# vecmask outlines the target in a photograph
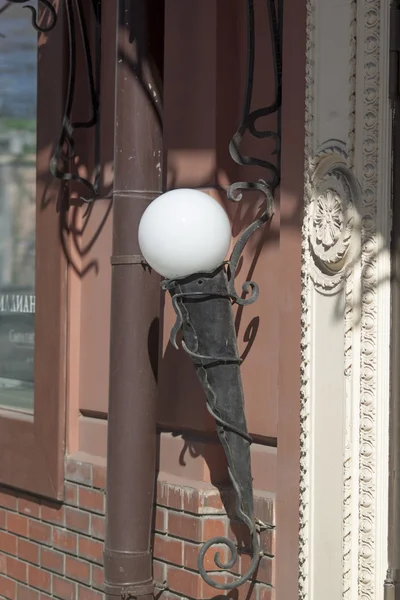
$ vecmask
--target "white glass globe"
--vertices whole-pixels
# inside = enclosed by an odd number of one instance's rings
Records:
[[[176,189],[163,194],[151,202],[143,214],[139,226],[138,238],[141,251],[143,256],[152,269],[167,278],[178,278],[201,272],[211,272],[225,260],[230,247],[231,237],[231,228],[229,219],[225,211],[219,203],[206,193],[191,189]]]

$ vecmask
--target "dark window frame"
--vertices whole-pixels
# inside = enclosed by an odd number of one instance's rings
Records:
[[[67,334],[67,262],[61,245],[62,199],[63,186],[50,173],[50,159],[60,132],[63,111],[65,87],[64,82],[64,23],[62,3],[58,3],[58,15],[56,27],[47,34],[38,34],[37,121],[36,253],[35,291],[36,297],[34,367],[34,415],[5,408],[0,408],[0,484],[56,500],[62,500],[64,491],[64,464],[66,433],[66,356]]]

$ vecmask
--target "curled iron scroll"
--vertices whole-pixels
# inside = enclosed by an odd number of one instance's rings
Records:
[[[68,77],[66,98],[61,133],[51,160],[50,169],[54,177],[66,182],[71,181],[78,183],[86,189],[86,193],[79,196],[84,203],[91,203],[99,194],[100,159],[99,154],[100,133],[99,124],[99,90],[101,41],[100,37],[101,17],[101,5],[99,0],[93,0],[89,3],[95,18],[95,47],[94,56],[90,45],[88,29],[82,0],[65,0],[68,35]],[[88,129],[95,126],[95,178],[93,183],[70,169],[76,154],[74,134],[77,129]],[[81,37],[84,55],[90,106],[90,115],[88,119],[74,122],[72,118],[72,112],[75,95],[77,62],[77,34]]]
[[[100,165],[100,138],[99,115],[100,78],[101,34],[101,0],[64,0],[68,38],[68,68],[67,87],[64,112],[60,135],[50,162],[50,171],[55,178],[65,182],[77,182],[87,191],[79,196],[83,203],[91,203],[99,196]],[[95,167],[95,175],[93,184],[89,179],[82,176],[77,172],[73,172],[71,167],[77,154],[74,135],[76,130],[95,127],[94,161]],[[77,53],[77,39],[80,35],[83,49],[83,60],[85,64],[90,106],[90,116],[85,121],[73,121],[72,112],[76,89]],[[57,25],[57,10],[50,0],[38,0],[39,5],[48,15],[46,25],[39,22],[38,9],[31,5],[22,6],[32,12],[32,26],[39,32],[43,33],[51,31]],[[87,20],[85,12],[88,8],[93,11],[95,27],[95,42],[93,51],[90,44]],[[8,4],[25,4],[31,0],[8,0]]]
[[[258,297],[258,285],[252,281],[248,281],[243,284],[242,289],[245,295],[244,298],[238,295],[235,289],[235,279],[237,267],[245,246],[252,234],[271,219],[274,211],[273,206],[273,194],[271,188],[262,179],[257,182],[248,183],[242,182],[233,184],[229,189],[228,196],[231,200],[233,198],[236,202],[241,200],[243,194],[235,195],[238,190],[247,191],[259,191],[264,195],[265,199],[263,212],[257,219],[246,228],[235,245],[228,264],[229,264],[230,275],[228,287],[230,295],[238,305],[247,305],[256,301]]]
[[[44,33],[51,31],[55,27],[57,20],[57,15],[56,10],[52,3],[48,0],[38,0],[39,4],[41,4],[43,8],[48,11],[48,21],[46,25],[40,24],[38,17],[38,10],[33,6],[30,5],[22,6],[31,12],[32,16],[32,24],[33,28],[39,32]],[[8,3],[13,4],[25,4],[30,0],[8,0]]]
[[[217,568],[228,572],[238,561],[238,548],[229,538],[219,536],[209,540],[202,546],[198,558],[198,569],[204,580],[215,589],[230,590],[240,586],[252,577],[256,570],[261,556],[260,551],[259,528],[267,526],[256,521],[253,514],[253,494],[250,474],[250,461],[249,448],[252,441],[245,423],[240,368],[241,360],[238,354],[231,303],[248,304],[256,299],[259,287],[253,282],[247,282],[244,286],[244,291],[252,291],[251,296],[244,299],[239,297],[234,288],[234,278],[239,259],[250,236],[260,227],[273,217],[273,198],[271,190],[265,182],[261,181],[256,185],[246,186],[239,184],[235,189],[255,189],[264,193],[265,199],[264,212],[242,234],[235,245],[230,260],[211,273],[200,273],[181,279],[165,280],[162,284],[163,289],[170,292],[177,320],[171,331],[170,340],[174,347],[178,348],[177,335],[182,330],[181,346],[195,364],[196,370],[205,392],[207,409],[215,420],[217,431],[227,458],[229,475],[236,496],[236,515],[248,528],[250,533],[252,558],[249,569],[236,580],[222,583],[214,580],[204,566],[206,552],[215,545],[224,545],[230,550],[230,557],[226,563],[222,561],[220,552],[215,552],[214,561]],[[223,339],[226,343],[226,352],[219,351],[217,339]],[[222,299],[225,303],[224,308],[216,306]],[[230,372],[225,382],[224,373],[228,368]],[[214,375],[220,368],[223,372],[218,376]]]

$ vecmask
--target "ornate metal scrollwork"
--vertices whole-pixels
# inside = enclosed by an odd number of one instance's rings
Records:
[[[36,8],[30,5],[22,6],[29,10],[32,14],[32,27],[39,32],[47,32],[51,30],[55,27],[57,20],[57,13],[55,8],[49,0],[38,0],[38,3],[42,5],[43,9],[48,12],[48,21],[46,25],[39,23],[38,16],[38,12]],[[8,0],[8,4],[26,4],[31,0]]]
[[[99,153],[100,147],[99,112],[100,76],[101,32],[101,0],[91,0],[86,3],[81,0],[65,0],[64,4],[67,24],[68,40],[68,66],[67,87],[61,131],[50,164],[50,169],[53,176],[63,181],[73,181],[81,185],[87,192],[80,195],[81,202],[90,203],[99,195],[100,163]],[[94,159],[95,174],[93,183],[72,170],[76,155],[75,132],[80,129],[87,129],[95,127]],[[90,105],[90,116],[85,121],[73,121],[72,112],[76,89],[77,55],[77,39],[80,35],[82,45],[88,86]],[[31,11],[32,15],[32,25],[38,32],[46,33],[54,29],[57,23],[57,10],[50,0],[38,0],[39,4],[48,14],[47,20],[43,18],[43,23],[39,22],[38,10],[30,4],[23,7]],[[95,30],[94,53],[89,40],[89,34],[85,10],[92,10],[94,16]],[[26,4],[31,0],[8,0],[9,4]]]
[[[255,191],[264,196],[264,208],[262,213],[242,234],[236,243],[229,261],[211,273],[198,273],[182,279],[165,280],[162,287],[171,294],[173,306],[177,316],[176,322],[171,332],[171,342],[176,348],[178,331],[182,332],[182,347],[190,355],[205,392],[207,408],[215,420],[217,432],[227,458],[229,474],[236,497],[236,516],[248,527],[251,538],[252,561],[247,572],[232,582],[220,583],[214,580],[204,567],[205,554],[214,545],[226,545],[232,554],[227,563],[223,564],[219,551],[214,556],[215,567],[226,571],[231,569],[237,561],[238,551],[234,543],[226,537],[216,537],[207,541],[203,546],[198,556],[198,569],[204,580],[215,589],[230,590],[240,586],[251,578],[256,571],[260,558],[259,531],[272,527],[260,522],[254,517],[250,451],[251,438],[247,430],[240,367],[241,361],[238,351],[232,308],[233,303],[244,305],[254,302],[259,294],[256,282],[247,281],[243,287],[243,294],[239,296],[235,289],[235,277],[238,263],[247,242],[252,234],[273,217],[273,194],[280,181],[280,133],[279,128],[281,100],[281,33],[282,1],[267,0],[275,76],[274,80],[275,92],[272,104],[261,109],[251,110],[253,89],[255,53],[254,0],[246,0],[247,20],[247,78],[241,122],[230,143],[229,149],[232,159],[241,166],[255,166],[263,168],[269,173],[267,179],[254,182],[235,182],[228,188],[227,195],[230,200],[240,203],[244,192]],[[275,142],[276,164],[261,158],[246,156],[241,152],[241,143],[246,132],[258,139],[272,138]],[[276,131],[257,129],[257,122],[260,118],[276,113],[278,125]]]
[[[68,57],[68,81],[64,113],[61,132],[50,166],[53,176],[63,181],[73,181],[82,185],[86,190],[86,194],[81,194],[80,199],[86,203],[90,203],[99,195],[100,167],[99,151],[100,147],[99,111],[100,78],[101,28],[101,0],[91,0],[88,4],[93,12],[95,25],[95,39],[94,58],[89,40],[89,34],[82,0],[65,0],[65,6],[67,22],[69,52]],[[74,135],[77,130],[95,127],[94,159],[95,169],[94,183],[72,171],[71,167],[76,156],[76,149]],[[90,107],[91,114],[86,121],[72,121],[72,112],[76,86],[77,54],[77,33],[81,37],[89,91]]]

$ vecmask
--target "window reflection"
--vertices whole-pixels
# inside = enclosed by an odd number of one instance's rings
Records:
[[[36,185],[36,133],[37,35],[31,24],[31,13],[18,4],[0,1],[0,405],[27,410],[33,409],[33,375],[35,288],[35,207]]]

